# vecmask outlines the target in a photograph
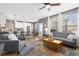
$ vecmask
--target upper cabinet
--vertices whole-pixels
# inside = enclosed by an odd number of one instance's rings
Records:
[[[5,27],[6,21],[6,15],[5,14],[0,12],[0,27]]]

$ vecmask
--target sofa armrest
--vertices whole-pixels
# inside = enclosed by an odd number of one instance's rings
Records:
[[[76,47],[77,45],[77,39],[73,39],[73,41],[75,44]]]
[[[18,36],[18,40],[25,40],[25,37],[23,36]]]
[[[4,45],[4,51],[18,51],[19,47],[19,41],[17,40],[0,40],[0,43],[3,43]]]
[[[23,41],[19,40],[19,51],[25,47],[26,45],[26,41],[22,40]]]

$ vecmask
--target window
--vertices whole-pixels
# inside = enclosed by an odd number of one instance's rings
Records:
[[[51,30],[57,31],[57,21],[58,15],[53,15],[55,16],[50,16],[50,29],[51,27],[50,31]]]
[[[67,32],[71,32],[75,33],[77,28],[77,13],[76,9],[74,10],[72,10],[64,13],[63,16],[63,31]]]

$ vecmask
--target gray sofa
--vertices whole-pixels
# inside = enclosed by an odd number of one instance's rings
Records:
[[[19,36],[20,40],[9,40],[7,36],[8,36],[8,33],[4,34],[0,34],[0,44],[4,44],[4,51],[9,52],[19,52],[17,53],[22,55],[23,53],[23,50],[27,50],[25,51],[24,52],[28,51],[32,49],[32,46],[31,45],[27,45],[30,47],[27,47],[26,42],[26,41],[21,38],[23,37],[20,38]],[[22,52],[21,53],[21,51],[22,51]]]
[[[9,51],[19,52],[19,46],[20,40],[9,40],[8,37],[9,33],[4,33],[6,34],[0,34],[0,44],[4,44],[4,51],[11,52]]]
[[[76,48],[77,44],[75,43],[77,43],[75,38],[71,40],[69,39],[67,39],[67,38],[69,34],[73,34],[73,33],[61,32],[53,32],[53,38],[55,38],[55,39],[63,41],[63,44],[71,47]]]
[[[18,51],[19,47],[19,43],[18,45],[19,41],[11,40],[0,40],[0,44],[4,44],[4,51],[10,52],[11,51],[19,52],[19,49]]]

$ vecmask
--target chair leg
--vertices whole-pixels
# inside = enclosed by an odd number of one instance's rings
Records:
[[[77,49],[76,47],[75,50]]]
[[[19,51],[18,50],[17,55],[19,55]]]
[[[4,52],[3,51],[2,56],[4,56]]]
[[[2,54],[3,57],[4,55],[6,52],[7,51],[3,51]]]

